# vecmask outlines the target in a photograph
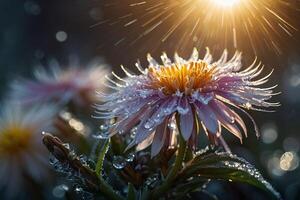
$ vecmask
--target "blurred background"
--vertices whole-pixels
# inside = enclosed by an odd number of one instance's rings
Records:
[[[135,45],[130,45],[126,42],[122,42],[122,38],[133,33],[119,23],[100,23],[116,15],[107,1],[95,0],[47,0],[0,0],[0,95],[2,100],[9,89],[8,85],[15,77],[32,77],[32,70],[36,65],[45,64],[51,59],[55,58],[63,65],[67,65],[71,59],[78,59],[83,66],[92,60],[101,57],[111,66],[114,71],[118,72],[121,63],[134,72],[134,62],[139,58],[145,65],[145,57],[147,52],[151,52],[154,57],[158,57],[162,51],[166,51],[170,56],[176,50],[186,58],[192,51],[192,46],[203,48],[200,52],[204,52],[204,47],[213,45],[209,43],[205,44],[192,43],[184,49],[175,47],[176,39],[168,43],[162,43],[148,35],[147,42],[140,42]],[[282,54],[276,54],[267,47],[260,49],[258,53],[241,49],[244,53],[244,64],[249,66],[256,56],[265,66],[265,75],[273,68],[274,72],[270,79],[269,86],[278,84],[277,91],[283,92],[273,100],[281,102],[281,106],[277,108],[275,113],[251,112],[261,131],[261,137],[257,140],[250,120],[246,122],[250,128],[248,139],[245,139],[243,145],[229,134],[225,136],[229,142],[233,152],[244,157],[262,171],[264,175],[285,198],[289,200],[300,199],[300,170],[299,166],[300,146],[300,34],[297,30],[292,37],[285,37],[281,43]],[[223,183],[214,183],[209,186],[210,190],[214,191],[219,195],[229,195],[230,190],[219,185]],[[214,58],[218,58],[223,49],[214,42],[213,51]],[[297,19],[296,25],[300,28],[300,14],[291,13],[293,19]],[[250,196],[256,194],[257,190],[250,187],[247,190]],[[229,47],[229,53],[233,56],[234,48]],[[245,187],[237,185],[232,187]],[[295,9],[299,11],[300,7]]]

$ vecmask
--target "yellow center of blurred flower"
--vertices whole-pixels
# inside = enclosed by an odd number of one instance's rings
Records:
[[[0,156],[7,155],[15,155],[23,151],[29,147],[32,134],[31,130],[16,126],[11,126],[2,130],[0,134]]]
[[[149,76],[152,81],[151,84],[151,88],[156,89],[161,89],[166,94],[173,94],[179,91],[188,95],[193,91],[198,90],[202,88],[210,82],[212,81],[212,77],[215,72],[216,68],[215,66],[209,66],[205,61],[200,61],[198,62],[191,62],[184,64],[174,64],[170,66],[161,66],[160,68],[156,68],[151,66],[149,68]]]

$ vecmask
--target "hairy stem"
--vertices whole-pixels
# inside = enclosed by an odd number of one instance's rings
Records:
[[[108,199],[115,200],[122,200],[125,198],[120,195],[116,193],[110,185],[106,183],[104,179],[98,174],[101,174],[103,161],[105,153],[99,156],[102,160],[101,162],[97,163],[97,173],[85,165],[83,165],[78,157],[71,153],[70,149],[66,147],[60,139],[48,133],[44,133],[43,140],[44,145],[46,146],[49,152],[51,152],[54,157],[61,163],[67,163],[69,167],[73,169],[75,172],[79,172],[84,179],[87,186],[91,191],[95,191],[100,192]],[[104,150],[110,145],[105,144]]]

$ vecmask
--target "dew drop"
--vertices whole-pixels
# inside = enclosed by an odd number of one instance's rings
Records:
[[[70,188],[66,185],[64,184],[60,184],[62,185],[59,185],[53,188],[52,193],[54,197],[59,198],[63,198],[65,195],[66,191],[70,190],[68,189]]]
[[[137,132],[137,127],[135,127],[131,129],[130,133],[130,137],[132,140],[135,136]]]
[[[96,139],[108,139],[110,136],[109,132],[98,132],[92,135],[92,137]]]
[[[70,145],[68,143],[64,143],[63,146],[69,150],[70,149]]]
[[[157,182],[158,184],[159,176],[158,174],[155,174],[151,176],[146,179],[145,184],[149,187],[154,188],[156,184]]]
[[[189,109],[187,108],[185,108],[178,106],[177,109],[178,112],[183,115],[187,114],[189,111]]]
[[[252,108],[252,106],[248,101],[245,105],[246,109],[248,109],[248,110]]]
[[[75,192],[79,193],[83,192],[83,188],[79,186],[76,186],[74,190],[75,190]]]
[[[109,127],[109,125],[107,124],[104,124],[100,125],[99,129],[100,127],[100,131],[105,132],[103,131],[108,131]]]
[[[174,130],[177,128],[176,122],[173,121],[168,124],[169,129]]]
[[[152,129],[153,128],[155,124],[154,121],[149,119],[144,125],[144,128],[148,129]]]
[[[50,156],[49,161],[50,164],[53,165],[59,161],[53,156]]]
[[[130,155],[129,153],[125,159],[127,162],[132,162],[134,160],[135,156],[135,154],[134,153],[130,153]]]
[[[121,156],[114,156],[113,161],[113,167],[117,169],[123,169],[126,165],[127,164],[125,159]]]

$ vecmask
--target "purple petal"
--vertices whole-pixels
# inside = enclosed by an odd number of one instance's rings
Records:
[[[225,105],[219,101],[217,100],[213,100],[215,101],[212,101],[210,105],[211,107],[214,111],[218,118],[222,118],[223,120],[228,122],[229,123],[234,123],[234,117],[230,114],[232,113],[227,111],[229,111],[229,108]]]
[[[226,122],[221,122],[224,127],[233,134],[240,139],[240,140],[242,144],[242,135],[239,129],[235,124],[231,124]]]
[[[153,141],[151,148],[151,156],[152,158],[158,154],[166,141],[166,132],[168,124],[168,118],[166,118],[156,129],[156,130]]]
[[[188,110],[186,114],[180,114],[180,130],[183,137],[186,141],[189,139],[192,133],[193,129],[194,122],[194,118],[192,110],[190,105],[189,104],[186,99],[183,101],[186,101],[185,104],[184,109]]]
[[[234,124],[234,120],[235,118],[231,115],[232,113],[232,111],[226,106],[220,102],[219,103],[216,99],[215,101],[211,103],[211,105],[214,109],[218,119],[225,128],[239,138],[242,143],[242,135],[238,127]]]
[[[196,107],[197,113],[200,121],[203,123],[205,131],[206,130],[208,130],[209,133],[216,134],[219,132],[219,125],[216,116],[213,111],[209,106],[196,104],[195,103]]]
[[[137,144],[145,140],[149,135],[151,133],[154,131],[157,125],[152,121],[151,120],[152,125],[147,125],[151,119],[150,118],[156,111],[156,109],[153,109],[152,106],[147,108],[147,112],[144,114],[142,120],[141,118],[141,122],[138,126],[137,129],[137,133],[134,139],[135,143],[136,144]],[[154,105],[153,105],[154,108],[156,106]]]
[[[189,146],[195,151],[197,147],[198,141],[197,127],[195,126],[197,126],[195,122],[194,121],[194,125],[193,127],[191,136],[189,140]],[[194,120],[196,120],[195,117]]]
[[[144,107],[139,111],[131,116],[121,121],[117,125],[114,129],[113,132],[117,132],[120,131],[126,133],[131,129],[138,123],[140,119],[142,119],[145,114],[146,114],[149,109],[149,107]]]
[[[248,136],[247,131],[246,125],[245,124],[242,118],[234,111],[228,108],[231,112],[231,115],[233,115],[236,122],[240,125],[243,130],[244,133],[246,137]]]
[[[241,126],[246,137],[247,137],[247,129],[245,124],[241,117],[235,112],[224,104],[222,102],[215,100],[216,101],[212,102],[212,105],[218,115],[218,119],[223,123],[234,124],[232,123],[236,122]]]

